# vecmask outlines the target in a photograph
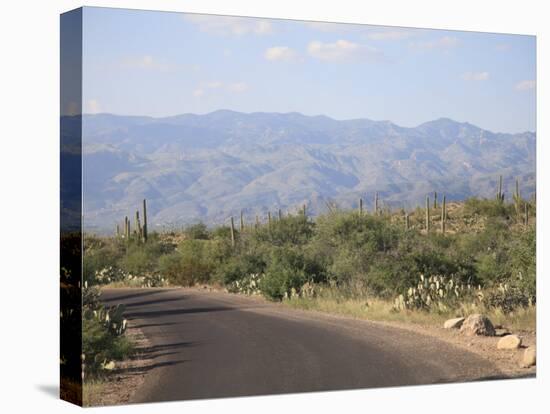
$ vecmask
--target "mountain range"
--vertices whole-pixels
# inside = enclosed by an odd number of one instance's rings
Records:
[[[169,228],[199,221],[212,225],[227,222],[229,216],[239,216],[241,209],[247,221],[254,220],[255,214],[264,219],[268,211],[296,212],[305,203],[311,216],[326,211],[328,203],[347,208],[357,207],[358,197],[363,197],[366,209],[372,209],[374,193],[378,191],[381,205],[410,208],[423,204],[425,196],[435,191],[451,200],[463,199],[470,196],[491,197],[495,194],[499,175],[503,176],[506,196],[510,197],[517,177],[520,181],[523,196],[528,197],[535,193],[536,137],[534,132],[512,134],[491,132],[470,124],[444,118],[424,123],[416,127],[402,127],[388,121],[374,121],[366,119],[337,120],[324,116],[307,116],[297,113],[244,113],[221,110],[203,115],[189,114],[160,118],[104,114],[84,115],[82,119],[83,201],[84,226],[88,231],[109,232],[127,216],[132,217],[144,197],[148,200],[149,227],[153,229]],[[64,117],[61,125],[71,126],[70,117]]]

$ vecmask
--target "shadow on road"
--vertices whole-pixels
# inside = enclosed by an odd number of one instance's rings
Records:
[[[135,374],[139,375],[144,374],[148,372],[157,368],[167,367],[172,366],[178,365],[182,363],[187,362],[186,360],[176,360],[170,361],[160,362],[143,366],[134,367],[118,369],[113,371],[113,373],[118,374]]]
[[[150,311],[126,312],[127,317],[131,319],[140,318],[154,318],[173,315],[193,314],[198,313],[218,312],[239,310],[240,309],[229,307],[201,307],[197,308],[177,309]]]
[[[146,328],[159,327],[177,325],[182,323],[168,322],[164,322],[166,323],[154,323],[146,324],[148,323],[143,324],[131,325],[135,328],[139,329]]]
[[[169,359],[140,366],[134,366],[126,368],[121,368],[115,371],[118,374],[135,374],[140,375],[155,369],[163,367],[174,366],[186,362],[186,360],[180,359],[170,359],[165,357],[167,357],[180,354],[182,349],[197,345],[192,342],[175,342],[166,344],[150,346],[136,349],[137,352],[133,359],[150,362],[160,358],[164,358]]]
[[[166,291],[164,290],[147,290],[147,291],[129,294],[117,295],[108,295],[108,297],[105,297],[105,295],[102,295],[104,301],[119,301],[134,298],[152,295],[162,293]]]
[[[132,307],[141,306],[154,305],[169,302],[182,301],[186,299],[185,297],[179,297],[177,298],[153,299],[145,301],[126,303],[125,302],[125,306],[128,308]]]

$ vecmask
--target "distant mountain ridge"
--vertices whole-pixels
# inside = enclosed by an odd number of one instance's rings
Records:
[[[498,175],[503,174],[508,197],[516,177],[520,178],[523,196],[530,196],[535,190],[536,135],[533,131],[515,134],[490,132],[473,125],[443,118],[411,128],[401,127],[388,121],[374,121],[366,119],[335,120],[325,116],[307,116],[297,113],[244,113],[222,110],[203,115],[186,114],[162,118],[103,114],[83,116],[84,227],[92,231],[110,231],[127,215],[132,217],[142,198],[148,198],[151,227],[171,227],[201,220],[209,224],[221,223],[242,210],[249,221],[257,214],[264,218],[268,210],[296,211],[305,202],[311,215],[325,211],[328,201],[347,208],[355,207],[359,197],[363,197],[367,208],[371,208],[373,193],[378,191],[382,202],[392,206],[415,207],[430,192],[446,193],[449,199],[461,199],[473,195],[491,197],[495,194]],[[71,117],[63,117],[62,128],[70,135]]]

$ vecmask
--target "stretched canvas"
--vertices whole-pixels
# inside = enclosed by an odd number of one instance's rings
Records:
[[[104,8],[84,7],[61,15],[61,398],[76,404],[88,406],[402,386],[532,377],[536,374],[536,41],[535,36]]]

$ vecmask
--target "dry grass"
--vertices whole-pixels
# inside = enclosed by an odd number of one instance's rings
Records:
[[[108,385],[108,381],[99,379],[91,381],[86,381],[82,387],[83,395],[83,406],[88,407],[102,405],[102,396],[104,393],[105,387]]]
[[[396,311],[393,307],[393,302],[376,298],[350,298],[340,297],[336,294],[332,293],[328,295],[313,297],[297,297],[283,301],[286,306],[304,310],[312,310],[341,315],[362,319],[385,322],[395,322],[413,324],[429,327],[441,326],[447,319],[460,316],[465,316],[475,313],[481,313],[485,315],[496,325],[501,325],[511,330],[518,331],[534,332],[536,328],[536,307],[521,308],[507,315],[499,309],[487,309],[480,305],[474,304],[463,304],[460,308],[442,312],[431,312],[420,310],[408,310]]]

